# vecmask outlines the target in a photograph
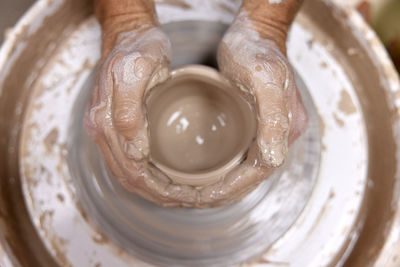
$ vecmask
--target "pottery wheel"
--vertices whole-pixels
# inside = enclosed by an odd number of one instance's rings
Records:
[[[100,56],[100,28],[94,17],[87,17],[74,27],[67,28],[62,41],[40,64],[40,74],[27,78],[33,81],[26,99],[23,122],[16,128],[18,139],[16,150],[22,190],[27,212],[39,239],[55,262],[61,266],[145,266],[149,264],[164,266],[223,266],[239,264],[251,266],[320,266],[341,265],[350,257],[351,251],[358,251],[357,239],[365,239],[364,244],[374,243],[374,237],[366,240],[364,232],[373,220],[372,214],[385,218],[386,213],[378,208],[372,213],[365,204],[375,202],[375,187],[384,192],[395,189],[394,162],[384,161],[383,155],[390,157],[396,147],[389,124],[383,92],[374,89],[379,87],[379,79],[352,65],[373,66],[359,39],[338,39],[332,31],[332,27],[338,32],[351,32],[338,17],[341,13],[326,1],[309,1],[300,13],[289,34],[288,57],[296,72],[296,81],[309,116],[309,124],[305,133],[291,146],[287,162],[255,190],[238,203],[213,209],[162,208],[124,190],[112,176],[95,144],[87,135],[83,125],[83,117],[96,73],[96,66]],[[164,29],[171,39],[173,49],[172,68],[190,64],[202,64],[217,68],[215,58],[217,46],[239,5],[239,1],[211,1],[191,1],[191,6],[183,6],[174,1],[158,1],[157,10]],[[392,193],[388,193],[376,203],[383,207],[390,206]],[[378,107],[369,102],[385,103]],[[376,184],[377,178],[385,182],[381,185]],[[59,8],[55,0],[53,9]],[[330,21],[325,25],[322,20]]]
[[[69,166],[79,198],[88,215],[104,232],[107,237],[139,257],[157,264],[193,264],[200,265],[231,264],[245,261],[261,254],[279,237],[283,235],[294,222],[307,203],[317,178],[321,151],[320,121],[316,109],[304,84],[299,77],[297,81],[310,115],[310,122],[306,133],[293,146],[285,166],[276,171],[273,176],[264,182],[253,192],[237,204],[210,209],[170,208],[160,207],[124,190],[108,170],[99,150],[84,129],[82,120],[93,84],[95,75],[91,74],[81,89],[71,115],[72,123],[68,132],[67,155]],[[172,67],[194,63],[202,63],[214,66],[214,54],[219,41],[226,29],[222,24],[197,21],[187,21],[165,24],[164,30],[171,38],[172,46],[179,58],[171,61]],[[207,44],[203,39],[204,35],[209,37]],[[198,55],[197,60],[192,55]]]
[[[109,171],[98,149],[83,127],[83,119],[95,76],[95,70],[88,67],[88,76],[75,91],[68,108],[62,110],[67,118],[55,120],[61,127],[66,127],[65,166],[70,184],[85,214],[106,238],[131,254],[145,261],[163,265],[174,264],[218,265],[240,263],[262,255],[278,238],[283,236],[294,223],[309,201],[317,179],[330,179],[318,177],[322,150],[321,122],[311,94],[298,74],[297,83],[309,116],[309,126],[305,133],[291,148],[287,162],[253,192],[237,204],[216,208],[200,210],[196,209],[165,208],[159,207],[123,189]],[[204,64],[216,67],[215,54],[219,42],[227,27],[222,23],[198,21],[185,21],[165,24],[164,29],[171,39],[173,50],[172,67],[190,64]],[[39,110],[43,113],[48,113],[54,100],[49,101]],[[87,31],[98,30],[97,25],[88,21]],[[325,200],[331,199],[334,193],[327,191]],[[362,136],[362,128],[354,132]],[[81,37],[85,38],[90,33],[81,33]],[[299,34],[304,34],[298,25]],[[45,171],[53,166],[44,166]],[[46,115],[38,114],[38,118]],[[40,130],[45,125],[39,125]],[[351,141],[346,136],[345,141]]]

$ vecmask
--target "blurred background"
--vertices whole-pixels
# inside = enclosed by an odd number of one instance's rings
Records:
[[[357,0],[354,4],[357,9],[368,23],[372,26],[377,33],[383,43],[386,47],[398,71],[400,71],[400,0]]]
[[[23,14],[35,1],[36,0],[1,0],[0,3],[0,44],[4,41],[7,30],[11,28]]]

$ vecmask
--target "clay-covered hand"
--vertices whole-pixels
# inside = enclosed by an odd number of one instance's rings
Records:
[[[264,24],[254,21],[246,8],[242,7],[234,22],[225,35],[220,45],[218,53],[218,62],[221,72],[236,85],[253,101],[257,114],[258,122],[257,137],[258,157],[261,165],[271,168],[279,167],[285,160],[289,146],[304,130],[307,123],[307,117],[295,83],[293,71],[285,55],[285,38],[282,43],[280,36],[275,37],[274,32],[270,31],[265,34]]]
[[[285,46],[287,31],[300,5],[301,0],[268,1],[264,0],[244,0],[239,13],[221,41],[217,55],[219,67],[223,75],[240,88],[245,97],[252,103],[257,113],[258,125],[256,140],[251,146],[245,160],[228,174],[220,181],[203,189],[200,194],[202,201],[212,206],[238,201],[271,175],[276,167],[282,165],[287,155],[288,147],[305,129],[307,124],[307,116],[295,83],[293,71],[285,55],[286,51]]]
[[[146,16],[149,12],[138,12],[140,15],[123,13],[120,17],[113,14],[105,14],[100,10],[97,14],[103,30],[103,39],[102,56],[93,93],[86,116],[86,125],[89,132],[99,146],[111,170],[122,184],[129,182],[136,185],[138,191],[142,190],[142,195],[147,194],[144,186],[140,186],[143,181],[143,174],[149,151],[147,121],[143,103],[145,94],[148,89],[168,78],[169,74],[170,41],[158,26],[154,15]],[[113,8],[120,7],[114,3]],[[147,9],[146,2],[143,6]],[[106,9],[109,13],[111,9]]]
[[[149,162],[149,138],[147,120],[144,100],[148,90],[169,77],[169,62],[171,46],[170,41],[158,26],[155,10],[154,1],[150,0],[95,0],[95,12],[102,28],[102,55],[93,92],[86,115],[86,128],[100,149],[113,175],[124,188],[160,205],[167,206],[197,206],[199,192],[193,187],[173,184],[169,178]]]
[[[127,158],[139,161],[147,157],[149,153],[149,143],[146,117],[144,111],[143,99],[147,89],[152,88],[156,83],[161,82],[167,78],[169,74],[168,70],[170,47],[169,41],[165,34],[157,27],[145,25],[136,30],[119,33],[114,45],[105,55],[100,66],[92,100],[89,109],[89,125],[96,137],[110,139],[111,130],[118,140],[112,140],[113,145],[118,145]]]

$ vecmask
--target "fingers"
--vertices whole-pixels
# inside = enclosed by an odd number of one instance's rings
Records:
[[[258,121],[257,144],[259,151],[260,162],[266,166],[272,168],[278,167],[283,164],[288,152],[289,136],[293,140],[300,135],[305,124],[305,112],[301,103],[298,105],[293,73],[285,56],[285,45],[287,28],[292,20],[296,10],[295,3],[291,4],[294,10],[288,9],[283,5],[274,5],[274,8],[278,8],[287,20],[281,25],[276,24],[268,18],[264,19],[260,14],[266,15],[265,11],[260,13],[258,9],[265,7],[271,9],[270,5],[262,5],[256,1],[245,1],[233,24],[225,35],[218,52],[218,62],[223,73],[241,88],[245,88],[254,97],[258,115]],[[301,123],[291,123],[291,116],[304,122]]]
[[[260,44],[253,43],[252,46],[259,47],[254,51],[243,51],[235,52],[241,45],[231,46],[232,42],[222,42],[218,54],[218,60],[221,71],[232,81],[255,99],[254,103],[257,111],[258,124],[257,137],[257,145],[259,149],[259,154],[260,162],[267,167],[274,168],[282,165],[287,155],[288,147],[288,138],[291,124],[289,119],[290,97],[290,90],[295,89],[293,75],[283,54],[275,47],[271,46],[271,42],[264,42]],[[244,54],[240,57],[234,56],[241,53]],[[246,41],[242,40],[243,46],[245,47]]]
[[[241,199],[258,186],[258,185],[272,174],[273,169],[263,167],[258,164],[258,156],[257,147],[253,146],[249,150],[246,160],[243,162],[230,172],[219,182],[208,186],[202,189],[199,193],[199,200],[197,204],[198,207],[211,207],[223,205],[237,201]]]
[[[294,85],[293,76],[286,61],[280,53],[278,52],[270,55],[262,54],[256,55],[256,61],[255,72],[253,76],[254,91],[258,113],[258,130],[257,141],[260,152],[262,163],[269,167],[278,167],[282,165],[287,155],[288,147],[288,140],[290,127],[289,114],[290,100],[289,96],[291,93],[288,89],[293,89]]]
[[[91,97],[89,101],[87,110],[85,116],[85,125],[88,132],[96,141],[100,138],[104,138],[104,129],[106,125],[110,125],[113,123],[108,119],[107,113],[109,112],[108,105],[109,105],[112,91],[106,89],[108,88],[112,88],[112,78],[108,75],[107,68],[101,66],[98,71],[95,83]]]
[[[275,168],[282,165],[287,155],[288,147],[289,123],[287,104],[282,88],[281,88],[274,84],[266,84],[266,85],[256,90],[256,101],[258,113],[258,121],[257,144],[259,149],[261,162],[268,167]]]
[[[147,83],[154,69],[154,63],[152,59],[147,57],[143,57],[140,53],[132,53],[127,56],[123,55],[118,55],[116,61],[111,70],[114,83],[113,88],[112,115],[113,124],[116,130],[122,137],[123,148],[129,158],[139,160],[147,156],[149,151],[147,128],[146,120],[144,115],[143,98]]]

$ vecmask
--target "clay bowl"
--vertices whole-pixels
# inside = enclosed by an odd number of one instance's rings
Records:
[[[100,29],[92,15],[92,2],[73,0],[45,1],[41,0],[21,19],[0,51],[0,239],[3,252],[0,258],[1,266],[90,266],[98,264],[105,266],[122,266],[143,265],[148,262],[158,265],[176,264],[181,265],[225,266],[241,263],[267,265],[271,263],[294,266],[398,266],[400,213],[399,202],[399,79],[381,44],[374,34],[354,11],[344,9],[328,0],[307,0],[290,32],[288,43],[288,56],[297,73],[297,81],[310,117],[310,125],[305,135],[293,145],[289,160],[273,177],[238,204],[222,208],[202,210],[158,208],[125,192],[115,184],[94,145],[86,136],[81,123],[100,53]],[[157,9],[162,26],[173,42],[173,68],[188,64],[202,64],[216,68],[215,53],[218,43],[239,5],[239,1],[192,1],[157,1]]]
[[[256,122],[255,113],[250,104],[241,96],[240,91],[214,69],[201,65],[191,65],[176,69],[171,72],[171,76],[167,81],[152,89],[147,100],[147,114],[149,122],[151,153],[151,158],[154,164],[171,178],[175,183],[202,186],[216,182],[241,162],[255,137],[255,128]]]

